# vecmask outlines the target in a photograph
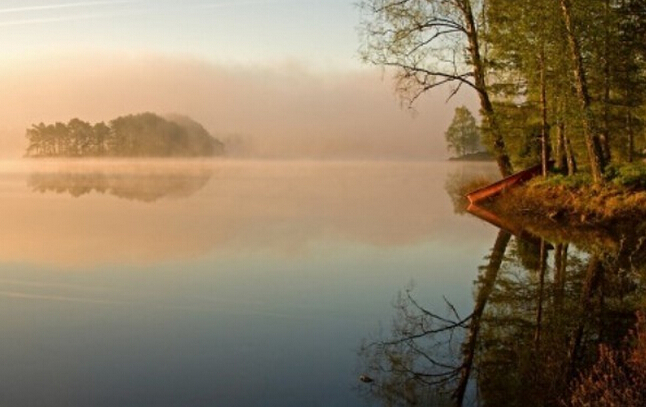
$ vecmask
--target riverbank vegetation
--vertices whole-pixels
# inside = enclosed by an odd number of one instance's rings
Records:
[[[426,396],[429,387],[451,396],[454,405],[463,406],[467,383],[476,383],[479,400],[486,405],[642,406],[644,402],[642,372],[644,364],[643,316],[634,335],[626,335],[644,304],[646,212],[646,167],[641,163],[646,146],[646,2],[642,0],[555,1],[515,0],[362,0],[363,60],[394,72],[399,96],[411,107],[426,91],[449,86],[452,95],[464,88],[474,91],[479,100],[483,143],[495,158],[501,176],[541,163],[542,176],[488,203],[491,209],[521,222],[520,231],[537,231],[538,245],[527,245],[520,234],[516,242],[517,264],[510,264],[506,250],[512,232],[501,228],[486,266],[480,267],[473,312],[468,317],[459,317],[452,306],[448,318],[420,306],[414,298],[407,296],[392,338],[365,347],[377,372],[386,372],[382,396],[417,401]],[[459,337],[461,361],[453,363],[437,354],[439,346]],[[572,238],[579,230],[584,239]],[[529,246],[534,259],[527,257]]]
[[[583,407],[592,406],[605,407],[628,406],[641,406],[646,405],[646,320],[642,311],[638,316],[638,321],[635,328],[625,339],[625,346],[618,350],[602,344],[599,351],[599,359],[586,374],[581,376],[575,383],[568,403],[563,403],[572,407]]]
[[[224,145],[208,133],[203,126],[188,117],[176,116],[167,119],[152,113],[143,113],[118,117],[112,120],[107,124],[103,122],[92,124],[76,118],[72,119],[67,123],[35,124],[25,132],[28,142],[26,156],[31,157],[198,157],[220,155],[224,152]]]
[[[449,85],[454,93],[465,87],[475,91],[479,99],[484,143],[495,158],[502,176],[541,162],[546,176],[551,159],[561,172],[570,175],[581,172],[589,174],[590,183],[604,184],[609,165],[637,161],[646,145],[644,135],[646,88],[646,4],[643,0],[570,1],[539,2],[528,0],[423,0],[365,0],[360,4],[364,15],[362,26],[363,42],[361,53],[364,60],[393,70],[401,98],[411,105],[424,93],[439,86]]]
[[[610,167],[605,171],[604,183],[600,185],[592,183],[589,174],[579,174],[572,176],[556,175],[546,178],[534,179],[525,185],[505,191],[501,197],[483,204],[500,213],[509,216],[520,216],[533,218],[538,221],[550,221],[575,226],[592,226],[607,227],[618,224],[643,219],[646,215],[646,165],[641,162],[628,165]]]

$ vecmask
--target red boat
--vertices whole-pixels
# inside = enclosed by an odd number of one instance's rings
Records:
[[[467,199],[473,204],[480,201],[494,196],[502,192],[506,189],[513,186],[524,182],[542,173],[542,166],[539,164],[506,177],[489,185],[482,187],[471,192],[466,195]]]

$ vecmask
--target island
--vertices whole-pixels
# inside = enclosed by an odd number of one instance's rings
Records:
[[[26,130],[27,146],[25,156],[30,157],[210,157],[224,154],[224,144],[212,136],[201,124],[186,116],[175,115],[164,117],[150,112],[121,116],[106,123],[102,122],[92,124],[76,118],[71,119],[67,124],[60,122],[52,124],[36,123]]]

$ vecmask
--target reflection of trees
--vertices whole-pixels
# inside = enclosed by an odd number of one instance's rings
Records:
[[[146,202],[152,202],[165,197],[188,197],[204,187],[212,175],[211,171],[203,170],[199,172],[186,173],[182,172],[128,173],[94,172],[90,173],[74,172],[42,173],[32,173],[27,182],[33,191],[42,192],[68,193],[74,197],[78,197],[92,192],[105,193],[121,198]]]
[[[536,246],[515,238],[510,245],[510,234],[500,231],[487,264],[480,269],[476,287],[474,308],[470,315],[461,319],[452,307],[447,318],[420,305],[411,293],[407,292],[397,304],[396,318],[390,339],[373,341],[364,346],[362,356],[367,363],[367,372],[376,378],[370,393],[385,400],[387,405],[429,404],[432,395],[458,406],[465,405],[475,393],[480,404],[495,406],[557,406],[567,399],[573,380],[595,362],[600,344],[617,348],[635,322],[635,312],[642,303],[643,293],[642,277],[645,270],[646,239],[632,233],[624,233],[608,251],[584,250],[568,243],[558,243],[553,248],[543,240]]]
[[[485,308],[494,287],[511,234],[500,230],[487,265],[481,269],[477,285],[479,287],[473,311],[468,317],[461,318],[449,302],[450,316],[443,317],[423,307],[408,293],[397,302],[397,315],[393,329],[393,338],[389,340],[373,342],[364,346],[362,350],[363,356],[367,359],[369,372],[375,375],[377,385],[372,387],[374,394],[387,401],[386,405],[412,405],[422,401],[427,402],[432,398],[443,401],[447,406],[451,397],[458,405],[462,405],[466,393],[474,363]]]
[[[469,203],[466,197],[466,194],[476,189],[489,184],[493,181],[493,179],[482,175],[475,175],[465,170],[465,168],[460,168],[459,170],[449,173],[446,178],[444,188],[452,202],[455,213],[462,214],[466,212],[466,209]]]

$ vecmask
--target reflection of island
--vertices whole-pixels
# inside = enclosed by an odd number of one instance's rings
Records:
[[[168,197],[182,198],[190,196],[205,186],[211,177],[213,172],[205,170],[196,173],[174,172],[139,173],[128,173],[94,172],[90,173],[78,172],[58,172],[34,173],[29,176],[28,184],[34,191],[43,193],[47,192],[67,193],[75,197],[79,197],[94,192],[113,195],[120,198],[146,202],[153,202],[161,198]]]
[[[450,305],[446,314],[427,307],[408,290],[396,304],[396,316],[390,336],[369,342],[363,347],[361,355],[366,374],[375,380],[367,391],[389,405],[439,405],[438,399],[445,405],[509,405],[540,406],[575,405],[582,389],[590,396],[594,389],[611,396],[614,389],[602,387],[609,384],[619,389],[632,386],[632,380],[619,380],[622,372],[634,368],[608,350],[624,347],[639,340],[638,346],[645,347],[646,335],[630,336],[636,320],[636,313],[643,305],[646,265],[646,245],[643,232],[634,227],[614,235],[617,245],[592,244],[588,241],[556,241],[553,252],[547,252],[548,243],[541,238],[536,246],[501,229],[484,266],[479,268],[472,311],[462,316]],[[596,377],[585,376],[592,365],[600,374]],[[600,345],[605,346],[601,364],[597,363]],[[576,385],[587,379],[588,389]],[[612,367],[619,376],[607,376]]]
[[[22,174],[0,176],[4,186],[13,185],[15,193],[5,193],[0,201],[0,212],[4,213],[0,257],[6,261],[29,262],[77,267],[118,262],[147,263],[205,255],[216,251],[230,256],[262,250],[281,256],[304,256],[324,242],[353,242],[362,247],[398,248],[448,240],[451,246],[456,242],[479,242],[481,236],[466,228],[449,228],[452,208],[448,200],[436,199],[444,180],[441,176],[429,177],[429,173],[440,173],[445,164],[426,163],[298,162],[210,160],[26,160],[26,178]],[[146,191],[164,192],[166,197],[187,195],[203,182],[205,187],[186,199],[159,199],[151,206],[124,199],[109,199],[111,186],[123,196],[127,186],[147,180]],[[98,173],[104,174],[104,180],[98,185],[80,175]],[[72,188],[78,196],[92,188],[92,192],[74,200],[70,195]],[[72,178],[51,174],[75,173]],[[50,192],[37,194],[32,191],[45,190]],[[33,242],[48,242],[46,247]]]

